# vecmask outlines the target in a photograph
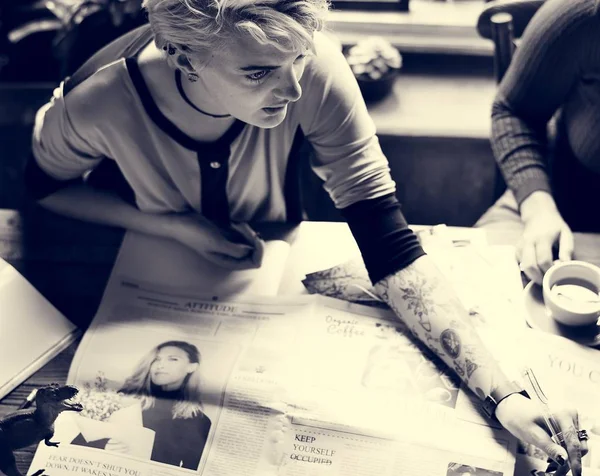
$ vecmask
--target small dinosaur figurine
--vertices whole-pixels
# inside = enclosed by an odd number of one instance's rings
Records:
[[[17,468],[13,450],[20,449],[39,442],[43,439],[46,445],[58,447],[59,443],[50,441],[54,434],[54,423],[59,414],[64,411],[74,411],[79,412],[83,410],[82,404],[67,402],[79,392],[75,386],[52,384],[49,386],[38,389],[35,399],[36,407],[23,410],[19,410],[0,419],[0,470],[7,476],[23,476]],[[44,471],[43,469],[36,472],[33,476],[40,476]]]

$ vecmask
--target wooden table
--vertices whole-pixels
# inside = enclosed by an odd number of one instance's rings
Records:
[[[89,224],[61,217],[39,209],[22,212],[0,209],[0,256],[11,264],[20,272],[59,310],[80,327],[86,327],[93,317],[99,304],[124,234],[122,230]],[[53,382],[62,383],[66,381],[67,373],[78,343],[77,341],[3,399],[0,403],[0,417],[14,410],[33,389]],[[600,265],[600,235],[576,234],[576,258],[581,259]],[[489,230],[488,239],[489,244],[515,244],[520,236],[520,229]],[[25,473],[31,462],[35,446],[16,452],[19,470]],[[276,230],[274,234],[282,234],[281,230]],[[288,228],[288,235],[294,232]]]

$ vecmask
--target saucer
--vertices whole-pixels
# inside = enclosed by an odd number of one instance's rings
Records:
[[[596,347],[600,346],[600,327],[596,324],[588,326],[566,326],[553,319],[546,307],[543,298],[542,287],[533,282],[529,282],[523,291],[524,295],[524,302],[526,310],[526,319],[527,323],[531,328],[543,331],[552,334],[564,337],[580,344],[592,347]]]

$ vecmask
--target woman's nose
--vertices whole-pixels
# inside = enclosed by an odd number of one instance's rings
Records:
[[[289,72],[291,73],[285,75],[281,80],[280,87],[276,89],[274,93],[280,99],[285,100],[289,102],[294,102],[301,98],[302,93],[302,89],[294,71]]]

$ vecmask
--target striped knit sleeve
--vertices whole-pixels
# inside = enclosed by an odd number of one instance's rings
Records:
[[[508,70],[501,83],[492,108],[492,147],[497,161],[509,188],[513,191],[519,204],[529,195],[537,190],[551,191],[546,162],[547,146],[546,130],[549,120],[564,103],[578,79],[586,43],[597,41],[598,27],[597,11],[598,0],[547,0],[531,21],[524,33]]]

